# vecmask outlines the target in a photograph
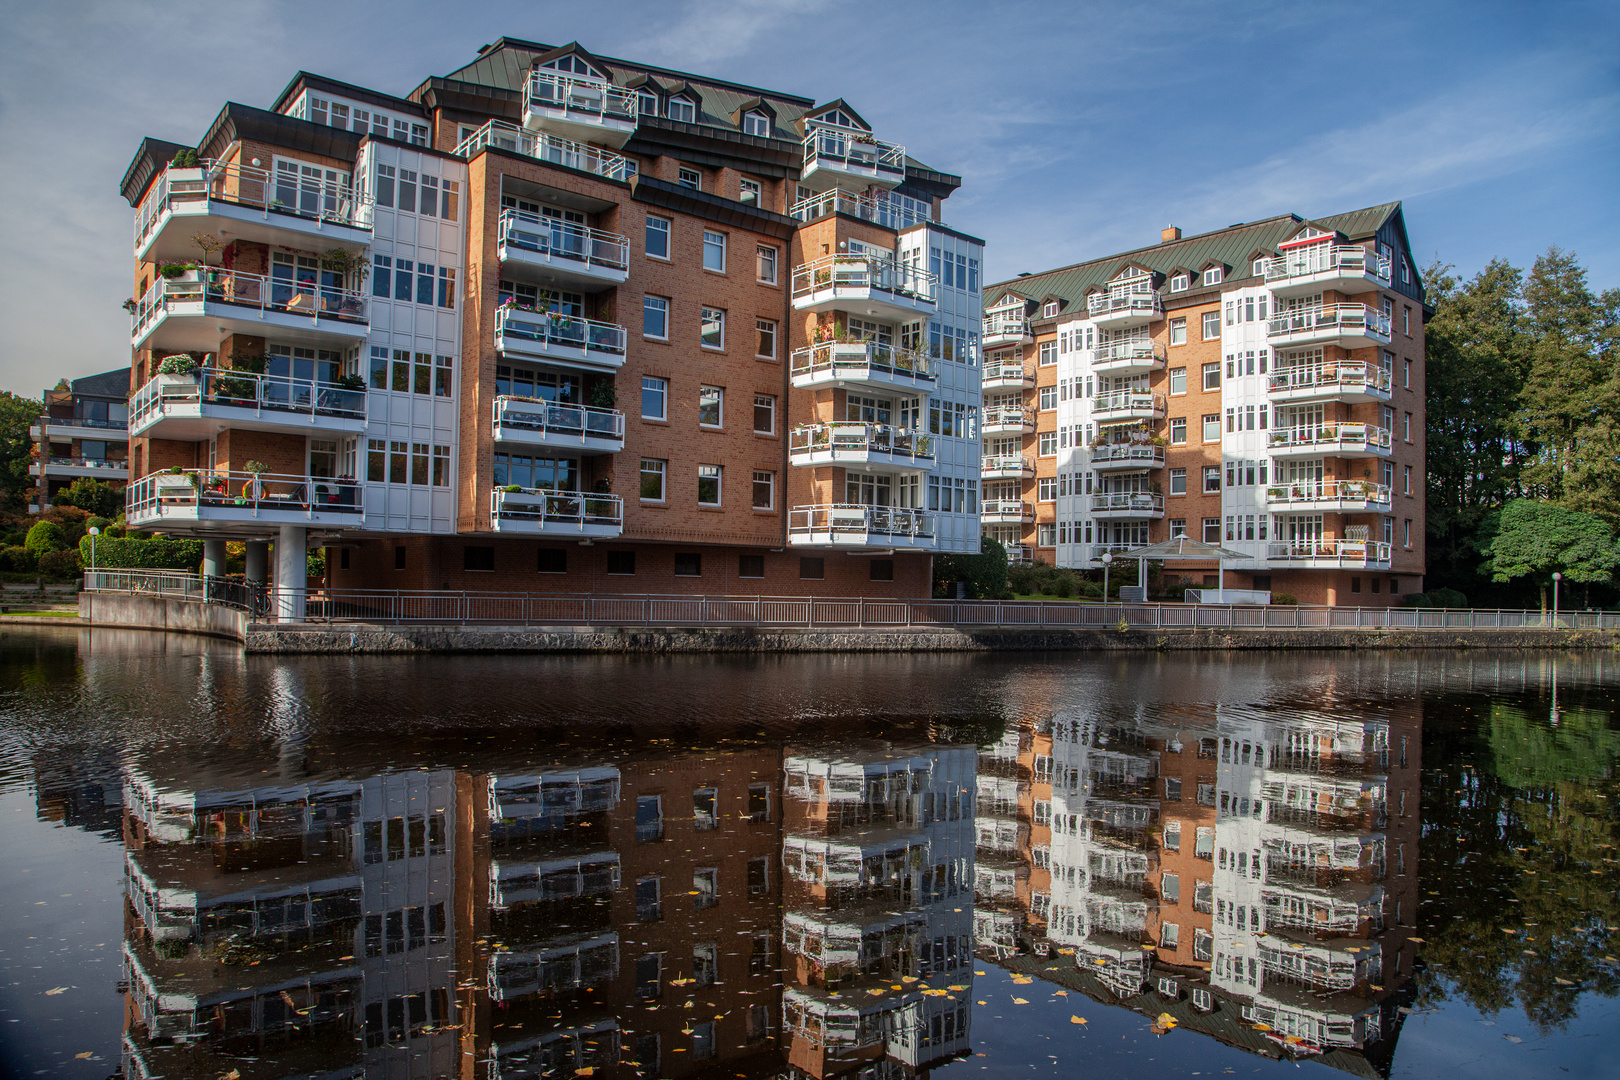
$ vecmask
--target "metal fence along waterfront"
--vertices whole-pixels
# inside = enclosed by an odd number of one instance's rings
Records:
[[[1078,629],[1114,629],[1122,622],[1132,630],[1242,629],[1501,630],[1554,628],[1620,630],[1620,611],[1547,612],[1505,609],[1378,608],[1153,603],[1140,604],[1025,601],[927,600],[742,596],[616,595],[426,591],[311,590],[307,597],[305,623],[409,623],[592,626],[756,626],[778,628],[899,628],[966,627]],[[273,591],[255,590],[236,580],[160,571],[94,570],[85,572],[86,590],[121,592],[203,602],[227,603],[256,613],[275,609]]]

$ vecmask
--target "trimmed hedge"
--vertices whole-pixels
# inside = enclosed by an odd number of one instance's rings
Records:
[[[95,541],[95,564],[97,569],[145,569],[196,570],[202,561],[204,541],[161,537],[155,538],[116,537],[100,536]],[[88,534],[79,541],[79,555],[83,564],[89,567],[91,553],[90,538]]]

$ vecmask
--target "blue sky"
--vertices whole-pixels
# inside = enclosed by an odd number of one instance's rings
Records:
[[[905,143],[914,157],[965,179],[946,209],[946,222],[985,239],[991,281],[1152,243],[1167,223],[1192,233],[1287,211],[1316,216],[1401,198],[1420,265],[1437,256],[1470,274],[1498,255],[1524,265],[1552,243],[1577,252],[1598,288],[1620,283],[1620,3],[1253,2],[877,3],[843,0],[569,3],[276,3],[242,0],[210,5],[96,0],[7,7],[0,56],[0,197],[8,211],[0,239],[0,388],[33,395],[56,381],[126,365],[132,214],[116,189],[142,136],[195,144],[226,99],[266,108],[299,68],[403,96],[427,76],[451,71],[502,34],[559,44],[575,39],[594,51],[817,98],[847,97],[886,139]]]

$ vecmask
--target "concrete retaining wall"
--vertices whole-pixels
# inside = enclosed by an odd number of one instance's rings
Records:
[[[517,653],[745,653],[967,651],[1123,651],[1474,648],[1515,649],[1613,649],[1620,645],[1620,631],[1524,630],[1402,630],[1298,629],[1118,631],[1114,630],[920,629],[656,628],[342,625],[328,626],[287,626],[252,624],[244,635],[246,652],[279,654],[512,652]]]
[[[215,604],[127,593],[82,591],[79,595],[79,615],[81,620],[97,627],[136,629],[195,634],[246,641],[248,628],[247,612]]]

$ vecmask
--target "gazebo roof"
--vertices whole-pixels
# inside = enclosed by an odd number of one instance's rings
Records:
[[[1239,552],[1216,545],[1198,541],[1186,536],[1178,536],[1163,542],[1129,550],[1115,555],[1118,561],[1146,559],[1163,561],[1194,560],[1201,561],[1231,559],[1250,560],[1254,557],[1247,553]]]

